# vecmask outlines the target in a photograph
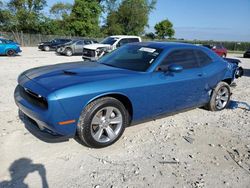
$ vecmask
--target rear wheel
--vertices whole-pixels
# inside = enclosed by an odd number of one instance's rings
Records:
[[[91,147],[98,148],[109,146],[115,142],[120,138],[129,122],[129,114],[123,104],[118,100],[114,98],[109,97],[105,97],[96,100],[89,104],[83,111],[79,119],[77,132],[80,140],[86,144]]]
[[[7,49],[6,55],[9,56],[14,56],[16,54],[15,50],[11,49],[9,49],[8,51]]]
[[[209,110],[214,111],[219,111],[225,109],[228,105],[229,104],[231,95],[230,90],[230,86],[225,82],[220,82],[213,91],[212,94],[210,101],[207,106]]]
[[[73,54],[73,53],[72,49],[69,48],[68,47],[65,51],[66,56],[72,56]]]

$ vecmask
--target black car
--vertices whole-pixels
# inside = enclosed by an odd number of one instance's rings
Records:
[[[38,44],[38,48],[41,50],[46,51],[55,50],[59,44],[60,45],[73,41],[70,39],[53,39],[53,40],[45,42],[42,42]]]
[[[248,49],[243,55],[244,58],[250,58],[250,49]]]

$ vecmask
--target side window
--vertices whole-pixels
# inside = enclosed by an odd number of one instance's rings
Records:
[[[195,50],[196,56],[200,66],[205,66],[211,63],[212,61],[212,59],[205,53],[204,52],[199,50]]]
[[[165,59],[163,60],[162,65],[166,65],[175,64],[182,66],[184,69],[188,69],[195,68],[199,67],[199,65],[197,61],[196,57],[193,50],[186,50],[182,49],[184,50],[177,50],[172,52],[168,55],[167,55]]]
[[[127,43],[139,42],[139,39],[137,38],[129,38],[128,40],[127,38]]]
[[[88,45],[86,44],[90,44],[93,43],[89,40],[86,40],[85,39],[84,44]]]
[[[127,40],[128,39],[122,39],[118,42],[117,47],[120,47],[128,43]]]
[[[0,40],[0,44],[3,44],[3,42],[4,41]]]
[[[79,41],[75,44],[78,45],[84,45],[84,41]]]

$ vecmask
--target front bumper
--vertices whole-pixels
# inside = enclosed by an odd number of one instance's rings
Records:
[[[42,45],[38,45],[38,49],[43,50],[44,46]]]
[[[46,138],[46,137],[50,140],[58,140],[62,141],[66,138],[71,138],[75,136],[76,128],[76,123],[73,123],[65,125],[60,125],[59,122],[63,121],[68,120],[68,116],[67,116],[59,103],[60,102],[55,101],[50,104],[50,107],[44,109],[40,106],[39,105],[34,103],[21,92],[23,92],[20,88],[23,86],[18,85],[15,90],[14,96],[16,105],[17,105],[19,109],[25,115],[27,122],[26,120],[25,126],[28,130],[32,131],[31,133],[41,139],[42,138]],[[35,85],[37,83],[31,83]],[[41,132],[38,134],[39,130]]]
[[[85,56],[83,54],[82,59],[84,60],[97,61],[99,59],[97,57],[93,57]]]
[[[244,69],[241,67],[237,67],[237,69],[235,71],[235,75],[234,76],[236,79],[242,77],[244,74]]]
[[[65,136],[53,133],[52,131],[44,127],[41,130],[41,126],[44,125],[44,122],[39,122],[41,121],[37,120],[36,121],[28,116],[20,110],[19,113],[19,117],[23,122],[25,126],[25,127],[32,135],[41,140],[45,142],[51,143],[67,141],[72,137],[66,136]]]

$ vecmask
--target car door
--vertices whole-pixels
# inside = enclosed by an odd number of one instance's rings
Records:
[[[203,77],[203,71],[198,62],[194,52],[192,49],[179,49],[171,52],[167,55],[161,63],[161,66],[165,66],[167,67],[174,64],[182,66],[183,70],[180,72],[159,71],[155,71],[152,76],[153,83],[152,86],[152,92],[150,97],[154,100],[154,108],[158,114],[167,113],[182,110],[188,108],[196,107],[201,105],[205,102],[203,98],[206,92],[205,89],[205,80]]]
[[[75,53],[78,54],[82,54],[83,50],[84,42],[85,41],[81,40],[77,42],[76,41],[75,48]]]

